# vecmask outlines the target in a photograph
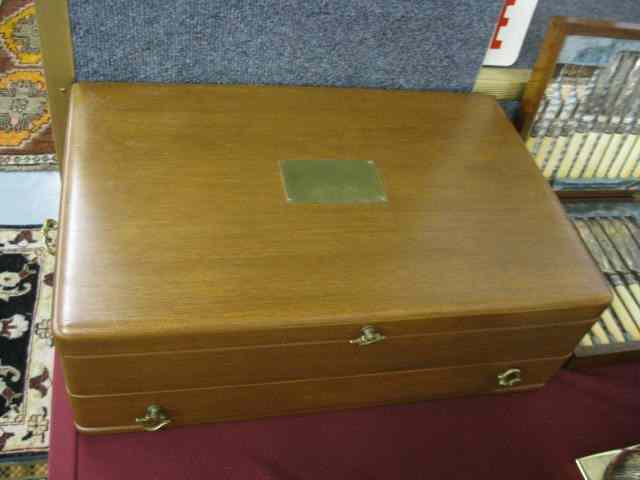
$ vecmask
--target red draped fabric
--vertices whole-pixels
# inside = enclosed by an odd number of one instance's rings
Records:
[[[199,479],[285,480],[342,479],[500,479],[571,480],[580,478],[573,459],[592,453],[640,443],[640,362],[583,371],[561,371],[543,390],[505,395],[431,401],[417,404],[369,408],[329,413],[178,428],[158,433],[121,434],[91,437],[77,434],[72,424],[72,414],[65,393],[60,366],[56,364],[50,463],[50,480]]]

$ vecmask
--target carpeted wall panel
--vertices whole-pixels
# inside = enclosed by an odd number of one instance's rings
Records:
[[[255,0],[179,0],[172,2],[156,0],[69,0],[78,80],[160,82],[326,85],[467,91],[471,89],[483,58],[503,0]]]
[[[504,111],[506,115],[512,123],[515,123],[516,121],[519,110],[520,110],[521,102],[516,100],[502,100],[498,102]]]
[[[537,7],[519,57],[514,67],[523,68],[532,68],[535,62],[547,28],[551,16],[569,16],[628,22],[635,23],[640,23],[640,0],[634,0],[539,0]]]

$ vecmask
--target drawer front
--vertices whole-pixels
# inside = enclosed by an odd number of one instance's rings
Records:
[[[150,405],[159,405],[171,420],[170,427],[190,424],[252,418],[401,402],[413,402],[431,398],[480,393],[490,393],[539,386],[559,369],[567,357],[560,358],[448,368],[407,371],[346,377],[211,388],[138,394],[88,397],[71,396],[78,428],[88,433],[102,433],[143,429],[134,419],[144,416]],[[510,386],[500,386],[498,377],[511,369],[519,369],[521,381]],[[516,378],[513,373],[506,377],[507,382]],[[152,421],[148,426],[154,426]]]
[[[341,342],[306,343],[184,352],[171,352],[142,355],[79,357],[62,357],[69,392],[78,395],[100,395],[263,383],[326,377],[334,377],[407,370],[565,356],[572,352],[578,341],[591,326],[587,322],[557,326],[475,331],[471,332],[389,337],[377,343],[361,346],[350,343],[348,338]]]

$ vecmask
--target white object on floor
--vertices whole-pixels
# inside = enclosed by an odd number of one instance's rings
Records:
[[[576,459],[576,463],[580,472],[585,480],[602,480],[607,467],[612,460],[623,450],[621,449],[616,449]],[[635,445],[629,448],[637,447],[639,445]]]
[[[48,171],[44,172],[0,172],[0,225],[29,225],[42,224],[46,218],[58,219],[60,191],[60,174],[56,171]]]
[[[484,60],[483,65],[488,66],[511,66],[517,60],[537,4],[538,0],[505,0],[505,2],[499,18],[486,55]]]

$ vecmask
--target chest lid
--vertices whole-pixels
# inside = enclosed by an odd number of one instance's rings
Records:
[[[587,320],[598,315],[609,299],[606,287],[519,138],[492,98],[476,95],[320,88],[97,84],[84,83],[73,86],[64,176],[55,320],[56,341],[64,353],[127,352],[329,340],[355,335],[363,325],[374,324],[388,333],[406,334]]]

